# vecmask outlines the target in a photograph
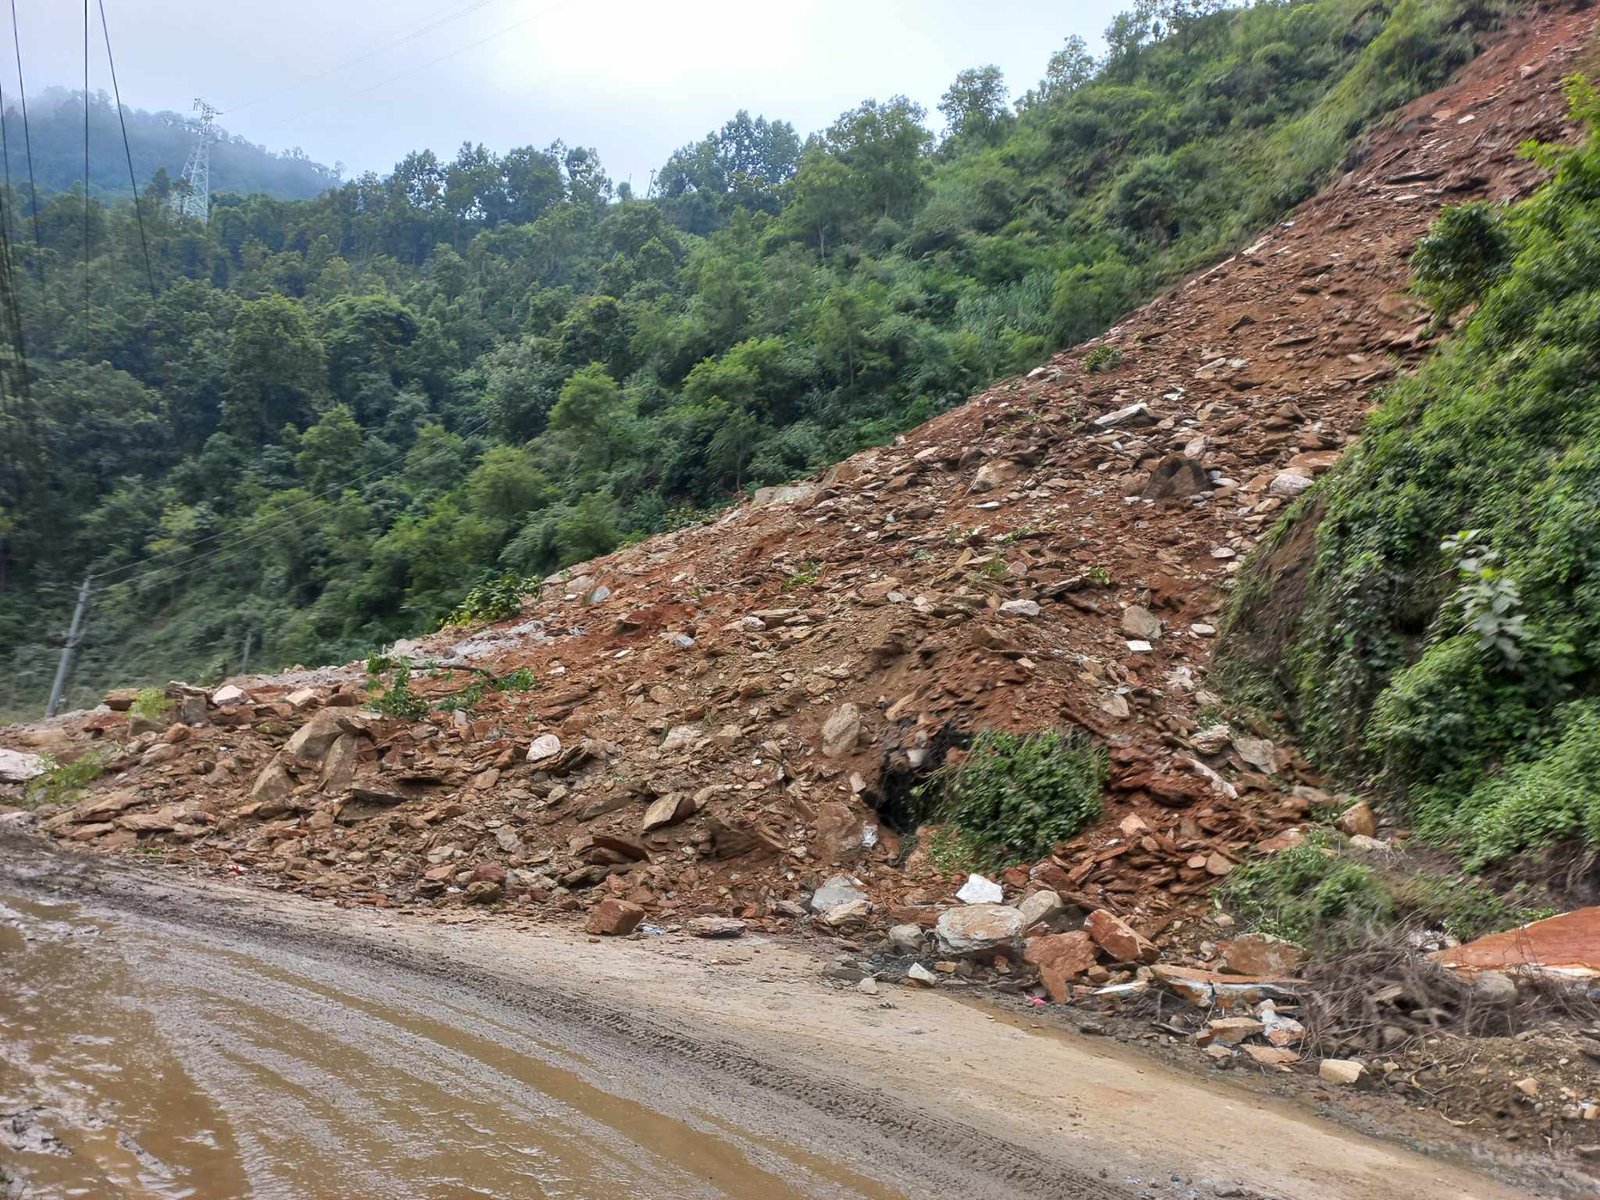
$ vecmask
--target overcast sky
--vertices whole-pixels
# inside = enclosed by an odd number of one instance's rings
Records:
[[[466,139],[497,149],[555,141],[596,146],[614,180],[631,179],[640,191],[671,150],[710,131],[739,109],[790,121],[804,135],[865,98],[905,93],[925,106],[936,124],[938,98],[960,68],[991,63],[1001,66],[1014,95],[1035,84],[1050,54],[1073,32],[1094,43],[1123,0],[972,2],[968,0],[806,0],[782,5],[740,0],[272,0],[105,0],[124,102],[133,107],[186,111],[196,95],[219,106],[228,131],[276,150],[299,146],[317,161],[345,164],[347,173],[388,169],[409,150],[429,147],[448,157]],[[82,86],[82,11],[70,0],[18,0],[25,76],[30,93],[49,84]],[[97,41],[90,84],[111,91],[103,53]],[[6,93],[13,94],[15,68],[4,46]]]

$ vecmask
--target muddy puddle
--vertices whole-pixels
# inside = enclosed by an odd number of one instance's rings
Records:
[[[596,1062],[579,1047],[553,1043],[513,1010],[498,1013],[417,976],[409,986],[335,962],[250,951],[187,929],[87,917],[76,908],[0,894],[0,1180],[0,1197],[350,1200],[354,1197],[745,1198],[854,1197],[893,1200],[902,1194],[773,1138],[756,1114],[734,1119],[657,1095],[616,1061]]]

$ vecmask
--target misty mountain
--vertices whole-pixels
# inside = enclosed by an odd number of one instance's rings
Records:
[[[262,193],[279,199],[308,199],[339,183],[339,169],[314,162],[298,149],[278,153],[219,130],[220,138],[211,148],[211,185],[214,192]],[[31,137],[34,174],[41,196],[72,189],[83,177],[84,93],[50,87],[28,98],[28,133]],[[195,143],[196,123],[189,116],[168,111],[155,112],[125,107],[124,112],[134,169],[142,191],[159,169],[177,179]],[[90,100],[89,125],[91,193],[108,197],[128,194],[128,168],[115,106],[107,93],[95,92]],[[3,129],[7,171],[20,196],[26,187],[28,167],[23,115],[14,97],[7,97]]]

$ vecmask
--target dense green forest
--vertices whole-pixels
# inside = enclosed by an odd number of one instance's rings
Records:
[[[84,123],[83,93],[53,87],[29,97],[26,130],[20,104],[9,97],[2,117],[8,174],[26,211],[32,196],[27,189],[29,144],[33,162],[33,183],[42,198],[82,187]],[[211,183],[214,191],[267,195],[281,199],[311,199],[338,183],[338,170],[315,163],[299,150],[276,153],[220,130],[211,150]],[[146,111],[123,106],[134,171],[141,188],[152,187],[157,201],[179,177],[195,144],[195,119],[185,114]],[[118,113],[110,97],[101,92],[92,94],[89,108],[90,194],[111,202],[130,197],[131,184]]]
[[[1415,263],[1420,290],[1444,315],[1477,305],[1443,353],[1390,390],[1361,442],[1277,530],[1236,596],[1235,636],[1225,641],[1240,695],[1293,714],[1303,744],[1348,778],[1373,778],[1407,802],[1421,832],[1462,848],[1474,869],[1558,841],[1600,846],[1600,379],[1600,93],[1586,83],[1573,84],[1574,112],[1589,128],[1583,146],[1537,151],[1557,172],[1532,198],[1510,209],[1479,203],[1448,210],[1420,245]],[[1314,547],[1304,588],[1277,589],[1270,564],[1308,542]]]
[[[235,668],[248,633],[261,666],[342,659],[437,624],[483,578],[540,574],[689,520],[752,486],[796,477],[957,403],[987,382],[1092,334],[1183,271],[1217,255],[1310,193],[1343,164],[1361,130],[1465,61],[1497,10],[1479,0],[1300,0],[1221,10],[1213,0],[1143,0],[1111,24],[1103,58],[1071,38],[1015,104],[995,68],[962,71],[941,103],[943,135],[904,97],[864,102],[815,135],[744,113],[670,156],[647,198],[611,184],[595,151],[573,146],[410,154],[388,177],[359,177],[308,201],[222,195],[207,226],[146,206],[147,259],[131,206],[90,200],[86,274],[82,194],[61,193],[43,205],[37,246],[14,197],[7,206],[13,269],[32,376],[31,400],[9,397],[0,453],[0,711],[33,712],[44,700],[55,656],[45,632],[63,627],[78,577],[99,572],[90,637],[70,695],[81,703],[106,683],[209,675]]]

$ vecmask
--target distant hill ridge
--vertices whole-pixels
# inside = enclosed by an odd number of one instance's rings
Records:
[[[314,162],[297,149],[277,153],[225,132],[212,149],[212,190],[250,194],[259,193],[282,199],[309,199],[340,182],[340,168]],[[43,196],[69,190],[82,180],[83,92],[50,87],[28,98],[28,113],[36,184]],[[167,111],[154,112],[125,106],[124,111],[135,173],[142,191],[160,169],[174,179],[179,178],[194,143],[193,127],[186,115]],[[95,195],[127,195],[129,181],[116,109],[109,95],[99,91],[90,97],[90,188]],[[3,118],[13,186],[25,185],[27,166],[21,108],[9,98]]]

